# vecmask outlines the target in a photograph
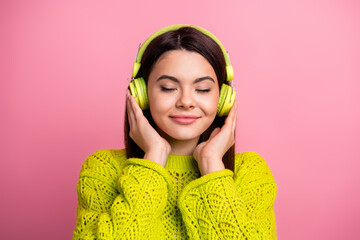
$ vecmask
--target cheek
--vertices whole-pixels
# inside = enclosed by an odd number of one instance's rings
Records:
[[[149,101],[150,111],[153,117],[153,119],[158,118],[164,114],[166,114],[169,110],[171,107],[171,101],[168,99],[164,98],[164,96],[160,94],[152,94],[150,93],[148,97]]]
[[[202,101],[202,103],[201,103],[204,110],[209,115],[216,115],[218,104],[219,96],[217,95],[215,95],[210,98],[207,99],[207,101]]]

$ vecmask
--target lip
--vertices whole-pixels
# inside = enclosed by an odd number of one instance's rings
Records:
[[[199,117],[198,116],[188,115],[174,115],[170,116],[171,119],[176,122],[180,124],[186,125],[194,123]]]

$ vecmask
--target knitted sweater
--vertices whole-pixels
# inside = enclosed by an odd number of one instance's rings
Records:
[[[276,226],[273,206],[276,194],[276,184],[269,168],[259,154],[253,152],[237,153],[235,159],[235,172],[226,169],[201,176],[196,162],[192,156],[169,155],[165,168],[149,160],[133,158],[127,160],[125,149],[119,150],[98,150],[86,159],[81,169],[79,181],[77,186],[78,198],[77,220],[73,239],[213,239],[276,239]]]

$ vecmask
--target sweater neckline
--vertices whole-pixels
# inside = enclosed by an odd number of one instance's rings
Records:
[[[177,155],[169,154],[167,162],[165,167],[166,169],[191,170],[198,169],[198,166],[196,161],[192,155]]]

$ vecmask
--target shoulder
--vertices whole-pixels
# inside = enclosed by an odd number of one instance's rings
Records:
[[[241,167],[243,169],[246,168],[252,168],[259,164],[266,164],[264,159],[261,156],[261,155],[255,152],[250,151],[248,152],[236,153],[235,156],[235,163],[234,161],[235,168],[235,172],[239,171]]]
[[[235,154],[234,171],[234,178],[239,181],[241,181],[245,178],[249,178],[250,177],[255,179],[268,181],[275,183],[274,177],[273,176],[269,167],[261,155],[255,152],[249,151],[250,152],[237,153]]]
[[[96,165],[100,164],[101,165],[106,165],[108,164],[113,165],[117,165],[126,159],[126,149],[118,149],[120,150],[114,149],[100,149],[102,150],[98,150],[87,157],[83,165],[83,167],[91,166],[95,164]]]
[[[102,149],[95,152],[88,156],[81,167],[80,176],[85,175],[89,176],[94,174],[99,175],[103,175],[104,177],[118,174],[120,170],[121,166],[126,159],[126,149]]]

